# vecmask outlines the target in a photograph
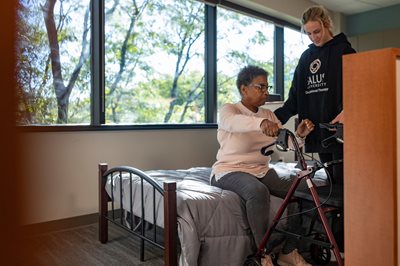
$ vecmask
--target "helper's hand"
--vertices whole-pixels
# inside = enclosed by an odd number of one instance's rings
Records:
[[[265,119],[261,122],[260,127],[264,135],[265,134],[267,136],[274,137],[278,135],[278,132],[279,128],[278,124],[267,119]]]
[[[329,123],[331,124],[340,123],[344,124],[344,114],[343,110]]]
[[[301,138],[305,138],[310,132],[314,130],[315,124],[314,126],[313,122],[308,119],[303,119],[298,126],[296,131],[297,135]]]

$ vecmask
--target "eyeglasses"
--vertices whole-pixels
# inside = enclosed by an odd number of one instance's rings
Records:
[[[274,87],[263,84],[251,84],[247,86],[251,87],[249,86],[251,86],[255,88],[260,92],[272,92],[272,88]]]

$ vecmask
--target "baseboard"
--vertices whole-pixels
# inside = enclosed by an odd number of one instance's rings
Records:
[[[72,228],[86,225],[91,224],[98,222],[99,213],[89,214],[85,215],[62,219],[47,222],[32,224],[21,226],[25,236],[26,234],[30,235],[36,235],[48,233],[56,231],[64,230]]]

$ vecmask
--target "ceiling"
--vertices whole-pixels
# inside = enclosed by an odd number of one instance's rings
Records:
[[[400,0],[311,0],[311,1],[323,6],[332,11],[342,13],[346,15],[350,15],[368,11],[385,7],[397,4],[400,4]]]

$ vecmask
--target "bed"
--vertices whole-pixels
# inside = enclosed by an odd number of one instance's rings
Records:
[[[239,196],[232,192],[209,185],[210,167],[196,167],[188,169],[142,171],[134,167],[124,166],[109,168],[106,163],[100,163],[99,169],[99,240],[103,243],[108,242],[108,222],[115,224],[141,239],[140,259],[144,261],[144,252],[145,242],[154,245],[164,250],[164,259],[165,265],[230,265],[242,265],[247,256],[254,252],[254,246],[245,213],[245,207]],[[282,178],[288,178],[298,171],[293,163],[280,163],[271,164]],[[271,217],[280,205],[281,199],[271,197]],[[326,182],[324,173],[320,171],[314,176],[314,182],[318,184]]]

